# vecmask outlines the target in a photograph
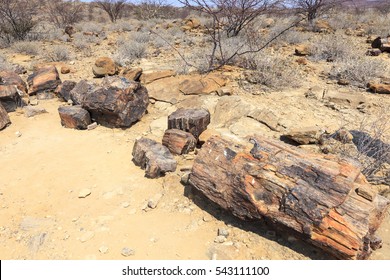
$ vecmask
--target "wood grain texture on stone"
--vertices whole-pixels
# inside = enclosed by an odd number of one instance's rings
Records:
[[[77,83],[74,81],[72,81],[66,80],[56,88],[55,93],[56,93],[58,97],[62,98],[64,101],[68,101],[71,97],[70,96],[70,92],[73,90]]]
[[[82,130],[87,129],[89,124],[91,124],[91,120],[89,112],[81,107],[80,105],[75,105],[77,106],[65,106],[59,107],[58,111],[61,119],[61,123],[64,127],[69,128],[78,129]]]
[[[182,154],[186,154],[194,150],[196,145],[197,141],[193,135],[191,133],[176,129],[169,129],[165,131],[162,141],[162,144],[168,148],[173,154],[181,155]]]
[[[166,172],[172,172],[176,170],[177,165],[176,161],[168,149],[168,148],[157,142],[153,140],[146,138],[141,138],[136,140],[132,150],[133,161],[135,164],[145,170],[145,176],[149,178],[156,178],[165,175]]]
[[[208,125],[210,122],[210,114],[208,110],[204,109],[185,109],[181,108],[169,115],[168,120],[168,129],[177,129],[185,131],[190,133],[197,139],[202,132],[206,130]]]
[[[21,106],[22,105],[22,101],[20,92],[15,85],[0,85],[0,104],[2,104],[4,108],[7,112],[12,112],[16,110],[16,108]]]
[[[91,118],[99,124],[111,127],[129,127],[140,119],[145,113],[149,103],[148,92],[140,83],[126,80],[127,79],[116,76],[106,77],[102,80],[102,85],[91,90],[87,90],[81,101],[82,107],[90,112]],[[76,90],[73,88],[72,93]]]
[[[9,118],[8,114],[4,107],[3,107],[1,103],[0,104],[0,130],[4,129],[7,125],[8,126],[11,122]]]
[[[54,92],[57,87],[61,82],[58,71],[55,66],[49,65],[50,66],[45,66],[37,68],[29,77],[28,75],[27,83],[28,81],[29,88],[28,95],[35,95],[42,92]]]
[[[8,71],[4,70],[5,71],[0,71],[0,84],[3,85],[14,85],[23,93],[27,93],[27,85],[18,74],[12,71]]]
[[[350,162],[335,157],[308,153],[278,141],[254,135],[248,145],[236,143],[213,136],[203,145],[196,158],[189,179],[189,183],[223,208],[228,210],[241,219],[265,219],[272,222],[277,227],[290,230],[309,242],[340,259],[366,259],[374,249],[378,247],[378,237],[374,235],[381,222],[389,205],[389,200],[381,196],[369,185],[357,166]]]

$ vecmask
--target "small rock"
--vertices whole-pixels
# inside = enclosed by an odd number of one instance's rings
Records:
[[[158,193],[148,200],[148,204],[147,204],[149,208],[154,209],[155,209],[163,196],[163,194],[162,193]]]
[[[206,216],[203,216],[203,221],[206,222],[211,222],[212,221],[212,217],[208,215],[204,215]]]
[[[134,255],[135,253],[134,249],[131,249],[127,247],[125,247],[121,250],[121,254],[126,257],[128,257]]]
[[[92,239],[94,236],[95,235],[93,231],[88,231],[84,233],[79,239],[82,243],[86,242]]]
[[[67,66],[62,66],[60,70],[61,74],[66,74],[70,73],[71,69]]]
[[[227,240],[225,236],[217,236],[214,241],[216,243],[223,243],[227,241],[225,240]]]
[[[15,133],[16,137],[21,137],[22,135],[23,134],[19,131],[18,131],[16,132]]]
[[[90,195],[91,194],[91,190],[86,188],[87,189],[83,189],[79,192],[78,197],[79,198],[84,198]]]
[[[120,205],[124,208],[128,208],[130,205],[130,203],[126,202],[124,202]]]
[[[103,77],[107,75],[114,75],[118,73],[118,68],[114,61],[110,58],[106,57],[101,57],[96,60],[92,70],[95,77]]]
[[[226,238],[229,236],[229,233],[227,229],[225,228],[219,228],[218,231],[218,236],[222,236]]]
[[[108,252],[108,247],[104,245],[100,247],[99,250],[100,253],[105,254]]]
[[[96,128],[97,128],[98,124],[95,122],[93,122],[93,123],[87,126],[87,130],[92,130]]]
[[[189,183],[190,173],[191,172],[185,172],[181,177],[180,183],[181,182],[183,185],[187,185]]]

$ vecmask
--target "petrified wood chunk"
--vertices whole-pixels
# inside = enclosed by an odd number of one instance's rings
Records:
[[[0,84],[5,85],[15,85],[23,94],[27,93],[27,85],[18,74],[12,71],[0,71]]]
[[[162,144],[168,148],[173,154],[178,154],[178,155],[187,153],[194,150],[196,145],[197,140],[195,138],[192,134],[181,130],[175,129],[169,129],[165,131],[162,141]]]
[[[210,122],[210,114],[208,110],[204,109],[185,109],[181,108],[172,113],[168,118],[168,129],[177,129],[185,131],[191,133],[197,140],[200,134],[207,129],[207,127]]]
[[[101,87],[97,87],[92,90],[87,90],[81,101],[82,107],[89,111],[93,120],[100,124],[111,127],[129,127],[141,118],[145,113],[149,103],[148,92],[140,83],[126,80],[127,79],[116,76],[111,77],[106,77],[103,79]],[[71,91],[72,95],[77,87]]]
[[[91,120],[89,112],[82,108],[78,105],[74,106],[65,106],[59,107],[58,111],[61,119],[61,124],[67,128],[80,129],[87,129],[88,125],[91,124]]]
[[[172,172],[176,170],[177,165],[176,161],[168,149],[168,148],[157,142],[153,140],[146,138],[141,138],[135,142],[132,153],[133,157],[133,162],[138,166],[145,170],[146,177],[152,178],[156,178],[162,176],[167,172]]]
[[[29,95],[34,95],[38,93],[45,92],[54,92],[57,87],[61,82],[58,71],[55,66],[50,65],[48,66],[40,67],[29,76],[27,80],[29,87]]]
[[[76,86],[76,82],[66,80],[68,81],[65,81],[56,88],[55,93],[56,93],[58,97],[62,98],[64,101],[68,101],[70,98],[70,93],[74,88]]]
[[[0,83],[0,104],[2,104],[4,108],[7,112],[11,112],[15,111],[17,107],[21,106],[22,104],[21,94],[16,85],[1,85]]]
[[[204,144],[195,161],[189,180],[190,184],[202,192],[210,199],[242,219],[258,219],[265,218],[284,228],[288,228],[301,235],[302,238],[341,259],[366,259],[370,254],[372,249],[378,248],[378,239],[374,234],[381,222],[389,205],[389,200],[379,195],[371,187],[355,165],[339,158],[304,152],[281,142],[258,136],[251,138],[254,147],[231,142],[214,136]]]
[[[4,108],[0,102],[0,130],[1,130],[11,123],[11,121],[10,120],[7,112]]]

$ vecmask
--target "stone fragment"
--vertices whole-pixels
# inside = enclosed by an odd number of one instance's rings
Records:
[[[39,93],[46,92],[54,92],[57,87],[61,82],[58,71],[55,66],[49,65],[47,66],[39,67],[28,77],[27,81],[29,86],[29,90],[28,95],[35,95]]]
[[[89,112],[84,109],[81,106],[77,105],[75,106],[65,106],[59,107],[58,111],[61,119],[61,124],[67,128],[79,129],[84,130],[82,129],[87,129],[89,124],[91,124],[91,120]]]
[[[64,101],[68,102],[69,99],[70,101],[70,92],[73,90],[77,83],[73,81],[70,81],[66,80],[56,88],[55,93],[59,97],[63,99]]]
[[[185,109],[181,108],[169,115],[168,120],[168,129],[177,129],[185,131],[190,133],[197,139],[202,132],[206,130],[208,125],[210,122],[210,112],[205,109]]]
[[[96,60],[92,69],[94,75],[99,78],[104,77],[108,75],[110,76],[114,75],[118,73],[118,68],[114,61],[111,58],[107,57],[101,57]]]
[[[194,150],[197,142],[195,138],[191,133],[176,129],[169,129],[165,131],[162,141],[162,144],[168,148],[173,154],[182,155],[180,154],[185,154],[189,152]]]

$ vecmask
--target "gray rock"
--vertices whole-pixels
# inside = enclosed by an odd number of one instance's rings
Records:
[[[125,247],[121,250],[121,254],[126,257],[133,256],[135,253],[134,249],[128,248],[129,247]]]

